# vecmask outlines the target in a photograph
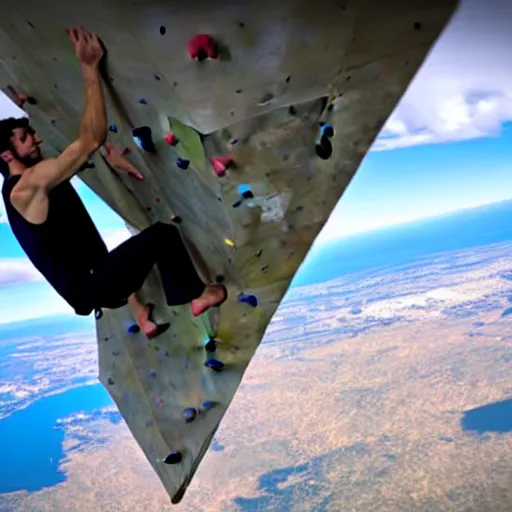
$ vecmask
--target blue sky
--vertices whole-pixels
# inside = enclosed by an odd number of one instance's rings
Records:
[[[383,129],[317,240],[317,244],[352,234],[511,198],[512,183],[512,69],[508,53],[512,43],[512,5],[499,0],[488,0],[485,5],[477,0],[464,0],[459,11],[437,43],[423,66]],[[0,323],[72,311],[40,277],[25,258],[5,223],[0,221]],[[79,180],[72,180],[109,246],[113,247],[128,236],[122,220]],[[8,117],[11,107],[0,96],[0,117]]]

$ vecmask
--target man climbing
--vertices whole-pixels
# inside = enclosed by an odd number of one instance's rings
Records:
[[[197,316],[211,307],[218,306],[227,299],[227,291],[223,285],[203,283],[199,277],[176,227],[170,224],[158,222],[109,252],[80,198],[69,181],[82,167],[93,153],[107,141],[107,120],[99,67],[104,54],[103,46],[98,37],[82,28],[67,29],[81,67],[85,90],[85,104],[77,138],[57,158],[43,158],[40,147],[41,140],[26,118],[0,120],[0,170],[5,177],[2,192],[9,223],[15,236],[28,257],[49,283],[79,315],[89,315],[94,309],[118,307],[129,302],[138,325],[150,340],[169,326],[157,326],[152,318],[152,307],[141,303],[136,294],[156,263],[159,269],[168,305],[191,304],[193,314]]]

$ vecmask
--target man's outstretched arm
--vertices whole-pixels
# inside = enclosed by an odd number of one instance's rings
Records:
[[[51,189],[60,183],[72,177],[85,163],[89,158],[90,154],[97,150],[105,141],[107,136],[107,121],[105,103],[102,89],[100,72],[98,67],[104,53],[100,42],[96,34],[91,34],[82,28],[67,30],[76,50],[76,55],[80,63],[84,82],[85,96],[84,109],[80,125],[78,138],[71,144],[56,158],[45,159],[28,171],[28,178],[31,183],[39,188]]]

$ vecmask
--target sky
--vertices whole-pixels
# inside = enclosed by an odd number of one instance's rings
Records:
[[[512,3],[501,0],[463,0],[460,7],[385,125],[316,241],[315,245],[354,234],[512,198],[512,59],[509,54],[512,43]],[[46,315],[70,312],[69,308],[32,267],[13,238],[0,207],[0,323]],[[129,236],[121,219],[78,179],[72,180],[109,247],[113,248]],[[9,117],[11,106],[0,93],[0,118]]]

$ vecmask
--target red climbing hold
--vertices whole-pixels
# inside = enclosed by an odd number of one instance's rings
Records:
[[[211,162],[215,172],[217,176],[222,177],[226,175],[226,170],[234,166],[234,162],[231,155],[223,157],[217,157],[211,158]]]
[[[195,60],[201,61],[207,59],[216,60],[220,58],[220,54],[217,43],[215,41],[212,37],[206,34],[200,34],[193,37],[188,44],[188,52],[190,57]]]
[[[178,139],[177,138],[174,134],[173,132],[169,132],[165,137],[166,143],[172,146],[174,146],[178,143]]]

